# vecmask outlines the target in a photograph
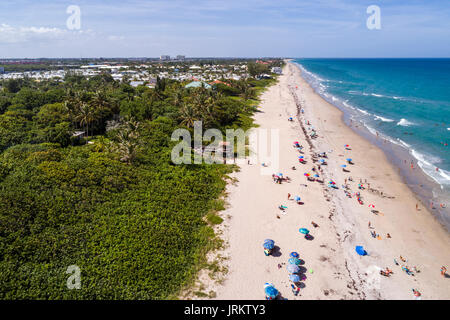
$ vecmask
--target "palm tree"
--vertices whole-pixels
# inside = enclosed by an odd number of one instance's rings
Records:
[[[130,119],[121,126],[117,132],[117,134],[114,138],[115,142],[112,146],[112,151],[119,153],[120,161],[128,163],[132,163],[136,157],[141,147],[141,141],[139,131],[140,123],[132,119]]]
[[[78,121],[81,127],[82,126],[86,126],[86,135],[88,138],[89,134],[89,124],[96,119],[95,116],[95,110],[91,106],[89,103],[82,102],[79,106],[77,111],[78,113],[75,117],[76,121]]]
[[[186,127],[191,128],[194,126],[194,121],[198,120],[197,113],[194,107],[189,103],[184,103],[181,109],[180,108],[180,113],[181,125],[185,125]]]
[[[255,92],[253,88],[246,86],[243,91],[241,95],[244,99],[245,100],[253,99],[255,96]]]

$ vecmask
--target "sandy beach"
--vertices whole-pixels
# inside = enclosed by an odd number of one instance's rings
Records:
[[[280,171],[292,179],[277,185],[270,176],[260,174],[261,164],[254,163],[241,165],[241,170],[232,175],[239,181],[227,188],[229,208],[221,214],[226,221],[223,236],[227,243],[225,255],[229,257],[226,263],[229,271],[223,285],[215,287],[216,299],[264,299],[264,282],[272,282],[283,297],[290,300],[317,299],[415,299],[412,289],[417,289],[421,294],[421,299],[450,299],[450,277],[443,277],[440,273],[441,265],[450,268],[450,239],[448,234],[427,209],[420,204],[416,211],[417,199],[398,174],[398,170],[388,162],[384,153],[344,124],[341,111],[317,95],[301,76],[301,70],[289,62],[284,68],[278,83],[263,94],[259,112],[255,116],[255,122],[263,129],[280,129]],[[286,268],[291,251],[299,252],[301,261],[300,272],[303,278],[300,284],[300,295],[294,296]],[[324,183],[308,181],[303,173],[316,173],[311,169],[320,163],[313,161],[312,154],[327,152],[329,165],[322,165],[319,174]],[[265,238],[273,239],[277,249],[273,255],[265,256],[262,245]],[[293,147],[293,141],[300,141],[307,164],[298,163],[299,151]],[[313,239],[308,241],[299,233],[298,228],[308,228]],[[319,136],[308,142],[305,133],[309,135],[313,126]],[[387,267],[394,272],[389,277],[381,276],[378,271]],[[363,246],[369,255],[360,256],[355,251],[355,246]],[[288,194],[301,197],[302,205],[288,199]],[[340,166],[346,163],[346,158],[353,158],[354,165],[347,164],[348,173]],[[328,188],[327,183],[331,178],[340,189]],[[400,266],[407,266],[414,274],[409,276]],[[288,206],[284,214],[278,209],[279,205]],[[362,204],[357,201],[357,191],[361,194]],[[344,191],[346,178],[348,197]],[[365,189],[357,188],[361,181]],[[350,144],[350,151],[343,147]],[[373,238],[371,231],[379,236]],[[295,121],[287,121],[291,116]]]

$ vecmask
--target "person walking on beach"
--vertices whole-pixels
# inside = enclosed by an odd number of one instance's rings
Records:
[[[288,200],[290,200],[291,195],[292,194],[288,193]]]
[[[416,212],[418,209],[418,203],[416,203]]]
[[[445,266],[442,266],[440,272],[441,270],[441,274],[444,278],[446,274],[446,272],[447,270]]]
[[[416,289],[412,289],[414,295],[416,299],[416,300],[420,300],[421,293],[417,290]]]

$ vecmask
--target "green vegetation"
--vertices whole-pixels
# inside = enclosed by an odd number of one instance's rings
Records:
[[[64,82],[20,80],[4,81],[0,98],[0,299],[165,299],[175,297],[182,288],[192,282],[204,261],[206,252],[218,245],[212,226],[223,221],[216,213],[225,206],[220,199],[226,185],[226,175],[234,169],[226,165],[174,165],[170,160],[170,152],[175,143],[170,140],[173,130],[179,127],[192,128],[193,121],[202,119],[204,129],[250,128],[258,92],[276,80],[227,81],[231,85],[218,85],[212,90],[198,88],[186,90],[179,82],[160,79],[154,89],[142,86],[134,88],[127,84],[114,81],[108,73],[88,79],[74,75],[67,76]],[[69,276],[66,271],[71,264],[81,268],[81,290],[68,290],[65,284]],[[85,132],[81,138],[74,132]]]

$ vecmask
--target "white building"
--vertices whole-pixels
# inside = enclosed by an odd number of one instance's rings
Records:
[[[273,67],[272,70],[273,73],[281,75],[282,73],[282,68],[280,67]]]

